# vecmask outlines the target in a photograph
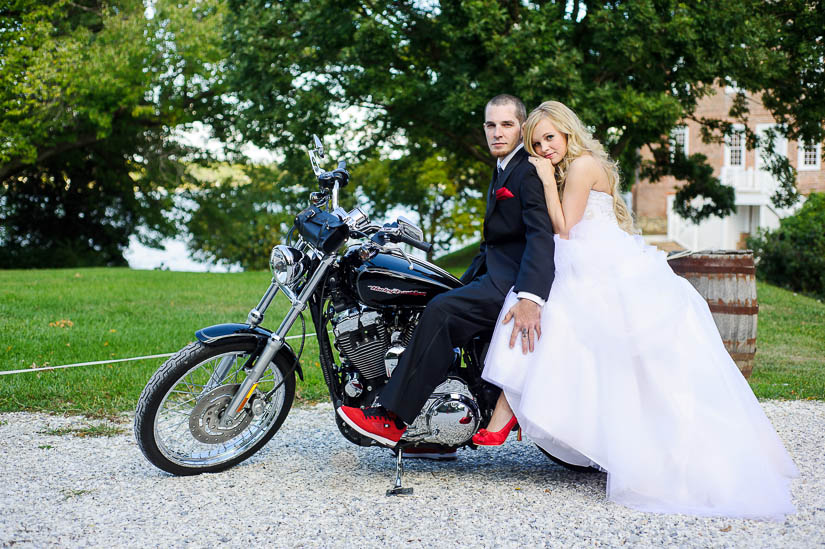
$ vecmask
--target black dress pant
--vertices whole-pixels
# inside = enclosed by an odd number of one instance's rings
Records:
[[[463,346],[479,334],[491,331],[494,327],[506,295],[495,287],[487,274],[473,280],[467,285],[436,296],[425,308],[410,344],[404,352],[387,385],[381,390],[379,401],[385,408],[395,413],[407,424],[413,423],[430,394],[445,378],[454,358],[454,348]]]

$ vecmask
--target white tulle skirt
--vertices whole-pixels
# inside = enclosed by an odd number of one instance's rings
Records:
[[[545,450],[571,464],[598,466],[608,472],[607,495],[610,500],[643,511],[780,520],[794,511],[788,481],[799,473],[747,383],[725,349],[706,302],[686,280],[672,273],[663,252],[603,221],[582,221],[572,229],[569,240],[555,239],[556,275],[549,298],[542,311],[542,334],[534,353],[522,354],[520,342],[511,350],[508,345],[513,324],[501,325],[501,319],[517,299],[512,292],[507,296],[486,360],[483,378],[503,388],[525,434]]]

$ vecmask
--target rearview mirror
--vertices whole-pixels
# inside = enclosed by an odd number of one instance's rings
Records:
[[[410,220],[403,216],[399,216],[397,220],[398,226],[403,234],[408,237],[418,241],[423,241],[424,239],[423,231]]]
[[[319,157],[323,159],[324,157],[324,150],[323,145],[321,141],[318,137],[317,135],[313,134],[314,145],[315,147],[316,153]]]
[[[313,134],[313,142],[314,148],[311,148],[312,146],[307,150],[313,170],[316,176],[322,175],[323,171],[320,167],[318,160],[324,158],[324,151],[322,142],[317,135]]]

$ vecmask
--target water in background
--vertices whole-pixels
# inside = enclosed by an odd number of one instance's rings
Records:
[[[164,241],[165,248],[161,250],[146,247],[138,242],[134,235],[130,240],[130,246],[124,254],[130,268],[149,270],[156,269],[176,271],[203,272],[239,272],[243,270],[239,265],[227,265],[196,261],[190,257],[186,245],[186,241],[181,239],[168,239]]]

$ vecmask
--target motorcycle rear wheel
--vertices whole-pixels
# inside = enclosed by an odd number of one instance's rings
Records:
[[[601,472],[600,470],[594,467],[571,464],[556,457],[545,450],[541,446],[537,445],[535,446],[548,458],[555,463],[569,470],[582,473],[588,473],[588,474]]]
[[[134,428],[138,445],[147,459],[159,468],[175,475],[190,475],[225,470],[247,459],[263,447],[280,428],[292,405],[295,393],[295,378],[290,361],[277,354],[260,380],[256,393],[259,397],[283,382],[257,416],[253,416],[248,405],[232,430],[214,429],[215,422],[246,375],[243,366],[256,346],[254,341],[237,341],[207,346],[199,341],[190,344],[168,359],[154,374],[141,394],[136,411]],[[215,379],[215,371],[224,358],[231,365],[222,380]]]

